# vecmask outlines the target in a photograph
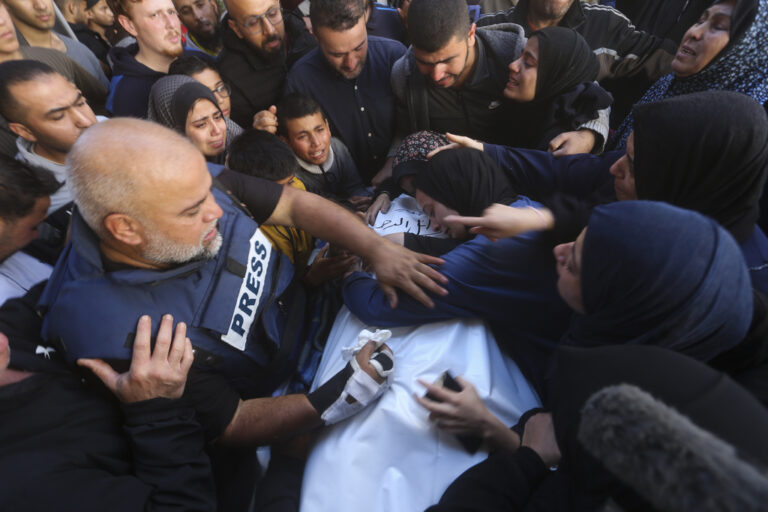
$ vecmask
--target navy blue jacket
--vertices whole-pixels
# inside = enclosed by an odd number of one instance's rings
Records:
[[[366,324],[384,327],[414,325],[457,318],[480,318],[487,321],[502,349],[511,354],[526,377],[533,382],[538,391],[542,389],[543,376],[550,352],[567,328],[572,313],[559,296],[556,287],[555,261],[550,247],[539,232],[531,232],[512,238],[502,239],[495,243],[483,236],[477,236],[441,257],[446,261],[438,270],[450,280],[445,287],[450,293],[444,297],[432,296],[436,306],[432,309],[400,293],[398,308],[391,308],[384,294],[369,274],[358,272],[352,274],[343,282],[343,295],[346,306]],[[539,206],[536,202],[521,196],[511,206]]]
[[[405,52],[405,47],[397,41],[369,35],[367,58],[361,73],[356,79],[348,80],[337,73],[327,62],[319,49],[312,50],[294,65],[287,77],[286,93],[297,92],[313,97],[323,108],[328,117],[333,135],[341,139],[349,150],[363,179],[367,183],[382,168],[395,132],[395,99],[390,83],[391,67]]]
[[[167,74],[153,70],[137,61],[135,57],[138,51],[138,44],[135,43],[126,47],[112,47],[109,54],[113,62],[113,72],[106,104],[106,110],[114,116],[124,116],[142,118],[147,118],[149,94],[154,83]],[[190,55],[201,56],[206,61],[211,59],[201,52],[186,49],[182,55]]]

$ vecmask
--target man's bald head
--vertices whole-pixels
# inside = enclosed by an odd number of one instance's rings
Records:
[[[192,163],[204,166],[204,158],[188,139],[173,131],[158,124],[142,120],[127,118],[117,118],[94,125],[81,135],[67,156],[68,182],[77,206],[86,223],[102,238],[107,234],[103,225],[104,219],[112,213],[124,213],[141,219],[143,206],[150,190],[154,192],[167,190],[167,194],[173,194],[173,180]]]

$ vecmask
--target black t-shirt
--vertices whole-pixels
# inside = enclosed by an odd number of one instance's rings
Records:
[[[279,201],[283,190],[283,186],[268,180],[247,175],[224,168],[216,178],[221,185],[236,198],[240,200],[250,213],[256,222],[261,225],[271,216]]]

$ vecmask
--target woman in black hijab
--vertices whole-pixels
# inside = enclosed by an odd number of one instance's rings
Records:
[[[510,64],[509,82],[503,92],[505,97],[517,103],[513,111],[510,145],[543,150],[549,149],[552,140],[559,134],[576,130],[588,122],[598,118],[598,111],[609,107],[612,101],[611,96],[594,82],[599,72],[599,65],[596,57],[582,36],[572,29],[561,27],[551,27],[534,32],[530,37],[519,58]],[[603,144],[595,144],[598,151]]]
[[[614,501],[609,510],[725,510],[756,511],[764,509],[768,486],[764,471],[768,464],[768,411],[731,379],[683,355],[656,347],[620,345],[588,349],[569,347],[558,348],[550,384],[552,415],[534,415],[521,425],[522,435],[517,448],[492,451],[488,459],[464,472],[446,491],[439,503],[428,512],[539,510],[605,510],[606,502]],[[553,473],[548,467],[559,462],[559,469]]]
[[[638,199],[660,201],[695,210],[715,219],[733,235],[742,250],[754,287],[768,294],[768,240],[756,223],[759,212],[759,201],[768,173],[768,119],[762,106],[745,94],[726,91],[704,91],[635,106],[636,130],[630,136],[625,154],[616,160],[616,152],[598,157],[584,155],[556,158],[544,153],[485,144],[481,146],[504,170],[517,191],[550,207],[554,213],[557,239],[573,239],[585,225],[593,206],[617,200]],[[467,224],[479,226],[485,221],[470,219]]]

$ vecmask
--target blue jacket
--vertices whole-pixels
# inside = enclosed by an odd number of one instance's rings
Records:
[[[367,59],[357,79],[349,80],[338,74],[327,62],[319,48],[311,51],[297,62],[288,74],[285,93],[297,92],[314,98],[322,107],[328,117],[333,135],[342,140],[349,150],[364,182],[368,182],[383,166],[395,133],[395,99],[390,83],[391,66],[405,53],[405,47],[396,41],[373,36],[368,36]]]
[[[168,270],[152,270],[133,268],[105,272],[96,236],[77,213],[73,217],[71,239],[57,265],[39,302],[44,317],[42,335],[49,343],[58,344],[71,362],[82,357],[95,357],[111,360],[130,361],[135,325],[140,315],[150,314],[155,335],[162,315],[170,312],[176,321],[187,322],[189,336],[195,349],[195,364],[223,374],[243,398],[271,393],[286,377],[299,350],[305,305],[299,288],[292,286],[293,268],[287,257],[274,250],[255,222],[247,215],[223,192],[215,188],[211,191],[225,213],[217,224],[224,241],[216,257],[184,264]]]
[[[540,391],[545,367],[551,350],[567,329],[571,314],[569,309],[559,296],[556,287],[555,261],[550,246],[542,241],[541,233],[532,232],[494,242],[480,235],[441,256],[446,262],[438,270],[450,280],[446,286],[449,294],[443,297],[432,296],[436,306],[431,310],[401,292],[397,308],[392,309],[372,276],[357,271],[346,279],[343,285],[344,301],[348,308],[366,324],[383,327],[413,325],[459,318],[480,318],[487,321],[501,347],[513,356],[523,373]],[[536,202],[521,196],[511,206],[538,206]]]

